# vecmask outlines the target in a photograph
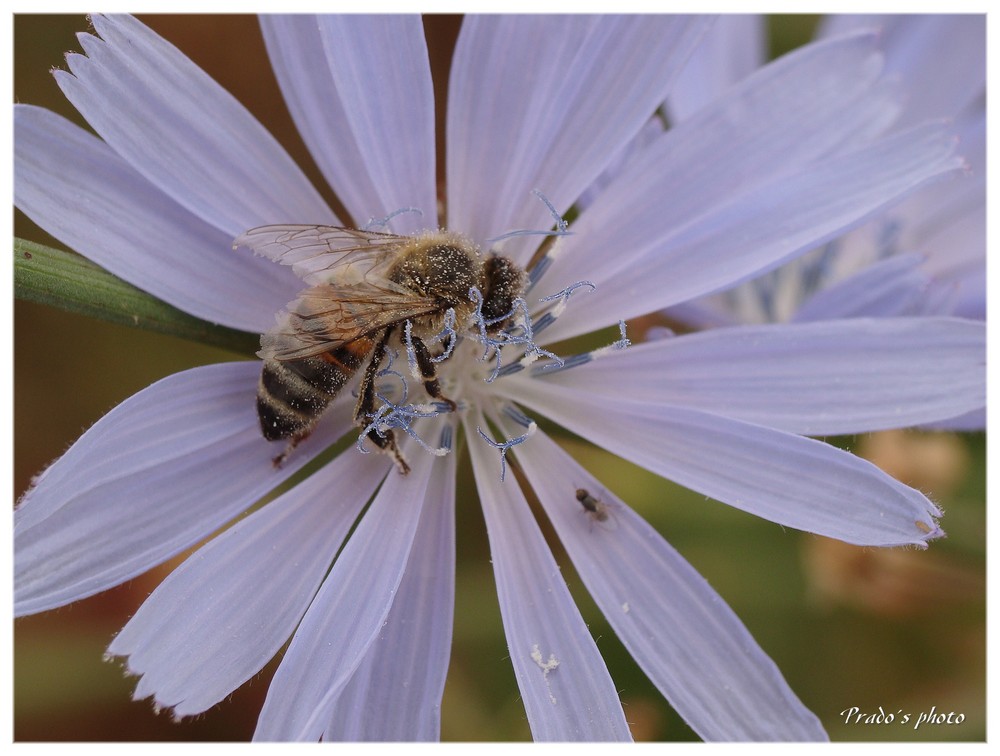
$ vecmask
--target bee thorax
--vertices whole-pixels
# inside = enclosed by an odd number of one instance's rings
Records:
[[[475,273],[478,267],[477,261],[468,250],[449,244],[439,244],[416,250],[402,258],[394,265],[389,275],[390,280],[411,291],[440,300],[445,308],[458,306],[468,300],[468,292],[477,282]]]

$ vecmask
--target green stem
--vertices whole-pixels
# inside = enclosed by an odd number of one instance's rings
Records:
[[[146,329],[212,345],[243,354],[253,354],[259,347],[258,335],[213,324],[190,315],[123,281],[81,256],[14,237],[15,265],[14,289],[16,298],[43,304],[119,324]]]

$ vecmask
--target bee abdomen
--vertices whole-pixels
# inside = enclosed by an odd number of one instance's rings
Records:
[[[267,359],[263,365],[258,389],[257,406],[262,433],[267,440],[278,440],[302,434],[310,428],[360,365],[362,359],[352,350],[341,348],[328,353],[300,360],[280,361]]]

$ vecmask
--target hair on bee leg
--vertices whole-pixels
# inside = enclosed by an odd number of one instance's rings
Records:
[[[384,435],[380,434],[377,429],[373,428],[367,432],[367,438],[373,442],[380,450],[390,455],[393,459],[401,475],[406,475],[410,472],[410,468],[400,452],[396,443],[395,436],[391,429],[385,431]]]
[[[272,459],[272,464],[275,469],[280,469],[297,445],[308,437],[311,433],[311,429],[305,432],[294,435],[290,438],[288,443],[283,451]]]
[[[358,394],[358,400],[355,407],[354,418],[355,424],[364,426],[367,418],[373,415],[375,408],[375,382],[379,374],[379,368],[387,353],[387,345],[392,329],[388,328],[375,346],[367,366],[364,371]]]
[[[423,341],[418,336],[412,336],[410,342],[417,367],[426,392],[430,397],[446,404],[452,413],[457,410],[457,403],[442,394],[435,365],[429,351]]]

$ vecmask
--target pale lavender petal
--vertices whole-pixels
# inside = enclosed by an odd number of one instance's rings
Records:
[[[944,430],[958,432],[969,432],[984,431],[986,428],[986,408],[979,410],[957,417],[935,423],[928,424],[923,428],[934,430]]]
[[[936,183],[911,196],[876,221],[859,228],[836,241],[836,257],[843,271],[850,271],[899,250],[920,253],[926,258],[921,270],[933,279],[924,296],[924,312],[944,312],[965,317],[985,318],[986,187],[985,182],[985,111],[982,100],[954,122],[959,139],[958,149],[968,169],[959,180]]]
[[[921,246],[928,251],[926,262],[922,268],[939,282],[961,281],[965,276],[979,277],[980,283],[985,284],[986,218],[985,201],[975,208],[968,208],[958,215],[953,217],[926,236]]]
[[[922,119],[955,115],[986,90],[986,16],[981,14],[941,15],[937,14],[921,15],[895,14],[886,30],[887,72],[902,76],[914,94],[904,115],[909,122],[915,123]]]
[[[541,380],[611,401],[620,396],[649,403],[690,407],[794,433],[817,435],[847,434],[910,426],[947,419],[985,406],[985,324],[976,321],[945,317],[859,319],[723,328],[635,345],[625,350],[609,350],[599,359],[569,369],[540,374]]]
[[[760,648],[741,621],[709,584],[650,526],[544,434],[535,433],[525,454],[515,453],[583,581],[614,630],[638,664],[696,733],[707,741],[826,740],[826,735],[817,717],[803,706],[766,653]],[[582,487],[606,505],[608,520],[594,521],[580,506],[574,492]]]
[[[106,144],[54,113],[34,106],[16,105],[14,111],[15,139],[15,204],[42,228],[72,248],[123,279],[190,314],[234,328],[260,332],[272,327],[274,314],[303,286],[289,270],[244,252],[233,252],[232,237],[190,214],[137,173]]]
[[[684,302],[669,308],[665,313],[669,318],[687,326],[692,330],[733,326],[743,324],[732,311],[716,302],[715,298],[710,297]]]
[[[334,705],[333,717],[322,737],[329,741],[437,741],[440,737],[440,710],[450,655],[455,592],[455,454],[451,454],[435,465],[422,514],[403,578],[381,632]]]
[[[928,257],[924,270],[935,278],[935,287],[954,289],[954,314],[985,319],[986,301],[986,145],[985,110],[981,107],[958,121],[961,155],[969,163],[970,176],[947,192],[932,186],[930,191],[922,193],[906,206],[910,212],[905,220],[909,225],[906,240]]]
[[[980,107],[955,120],[954,128],[959,140],[958,151],[967,166],[959,180],[936,183],[909,197],[877,221],[857,229],[837,240],[837,256],[842,265],[851,264],[856,268],[889,253],[900,251],[919,253],[926,257],[924,271],[934,276],[949,277],[949,272],[963,270],[976,271],[983,276],[986,241],[985,237],[986,147],[985,110],[980,102]]]
[[[423,507],[426,502],[430,477],[436,458],[409,443],[410,474],[391,473],[343,549],[298,628],[271,683],[253,738],[259,741],[319,741],[331,718],[335,702],[381,631],[406,568]]]
[[[561,287],[584,276],[598,287],[586,297],[588,306],[558,320],[543,336],[550,343],[738,284],[827,241],[930,182],[961,170],[961,160],[953,154],[955,145],[942,125],[928,124],[849,153],[825,160],[795,175],[778,177],[769,185],[755,187],[753,191],[712,208],[651,246],[641,246],[642,254],[609,256],[607,249],[623,249],[610,243],[597,250],[590,232],[581,235],[566,238],[562,253],[555,261],[545,279]],[[648,236],[659,223],[650,215],[638,225]],[[597,203],[581,217],[581,223],[598,207]]]
[[[389,228],[401,233],[436,226],[434,106],[425,40],[418,16],[327,16],[268,14],[259,19],[272,64],[293,118],[322,171],[358,225],[365,225],[374,215],[383,217],[406,207],[418,208],[423,215],[408,213],[395,217]],[[371,89],[371,82],[378,82],[377,93]],[[380,55],[370,55],[372,48],[381,50]],[[372,70],[358,71],[358,66],[368,66]]]
[[[896,481],[869,462],[820,441],[689,408],[616,398],[606,399],[591,393],[514,375],[503,388],[515,400],[553,420],[595,444],[690,489],[779,524],[860,545],[880,546],[913,545],[926,548],[926,541],[943,534],[935,523],[942,512],[921,493]]]
[[[955,115],[986,88],[986,17],[981,14],[838,14],[825,16],[818,32],[826,37],[861,28],[878,28],[886,55],[886,70],[888,74],[900,77],[906,90],[912,93],[904,117],[907,123],[916,123],[924,119]]]
[[[568,249],[564,259],[556,260],[550,277],[559,280],[559,265],[574,269],[584,266],[596,270],[621,267],[710,208],[780,175],[798,170],[852,140],[859,124],[869,121],[880,123],[897,110],[884,91],[874,89],[882,65],[872,35],[857,36],[811,45],[762,69],[693,118],[672,128],[664,137],[641,154],[574,224],[575,236],[565,240]]]
[[[128,657],[127,672],[142,676],[134,696],[137,700],[151,695],[158,707],[172,707],[176,716],[196,715],[220,701],[255,674],[281,649],[301,619],[353,523],[392,464],[383,455],[358,455],[352,447],[328,465],[196,551],[158,587],[109,646],[108,655]]]
[[[975,244],[964,245],[949,244],[947,252],[942,250],[941,258],[956,255],[963,258],[975,257],[982,267],[985,247],[985,222],[976,216],[984,210],[986,194],[986,119],[985,97],[977,106],[955,119],[955,130],[959,139],[959,151],[967,166],[966,176],[959,182],[937,185],[918,195],[903,206],[897,214],[901,216],[905,225],[900,243],[933,254],[936,248],[945,244],[952,226],[963,221],[968,216],[978,220],[980,237]]]
[[[141,391],[108,413],[37,479],[35,485],[25,494],[15,515],[15,614],[29,614],[60,606],[120,584],[184,550],[242,512],[301,467],[346,430],[350,421],[347,412],[336,412],[277,470],[272,462],[277,449],[262,438],[256,411],[255,391],[260,369],[259,362],[238,362],[197,368],[170,376]]]
[[[101,137],[140,173],[192,213],[232,237],[252,227],[268,223],[289,222],[337,223],[337,219],[282,147],[241,104],[171,44],[130,16],[93,16],[92,21],[100,38],[85,34],[78,35],[86,55],[66,56],[71,72],[55,71],[56,79],[65,94]]]
[[[767,49],[766,17],[762,14],[722,14],[716,20],[683,69],[667,100],[667,111],[672,122],[683,121],[726,91],[730,87],[748,76],[765,63]]]
[[[406,225],[408,230],[437,227],[433,85],[422,23],[418,15],[367,15],[319,15],[319,22],[331,74],[345,112],[345,119],[378,195],[368,212],[385,215],[402,208],[413,207],[422,211],[423,217],[406,214],[399,217],[393,227]],[[334,186],[353,181],[353,175],[341,175]],[[368,218],[357,217],[359,223]]]
[[[643,160],[644,150],[662,137],[665,130],[665,125],[660,115],[654,115],[644,125],[638,134],[615,155],[605,169],[577,199],[575,203],[576,210],[581,211],[591,205],[597,196],[601,194],[607,186],[635,160]]]
[[[946,311],[960,317],[982,320],[986,320],[987,297],[985,269],[980,267],[976,270],[971,270],[944,280],[932,282],[931,294],[940,296],[942,300],[946,300],[948,304],[937,307],[935,311]]]
[[[497,454],[467,425],[469,448],[487,527],[499,601],[509,653],[534,741],[629,741],[631,736],[617,692],[603,660],[561,576],[560,571],[514,477],[508,474],[503,482],[499,479]],[[485,428],[481,414],[477,422]]]
[[[706,18],[677,16],[526,16],[468,16],[463,23],[451,68],[448,121],[448,224],[480,241],[515,229],[550,229],[553,220],[545,206],[530,195],[537,188],[563,213],[639,130],[663,100],[677,72],[708,25]],[[504,251],[515,255],[524,250],[523,237],[514,239]]]
[[[924,258],[914,254],[898,254],[868,266],[852,276],[820,290],[804,301],[791,318],[793,322],[843,318],[872,317],[889,317],[925,314],[926,291],[931,282],[929,276],[918,269]]]

